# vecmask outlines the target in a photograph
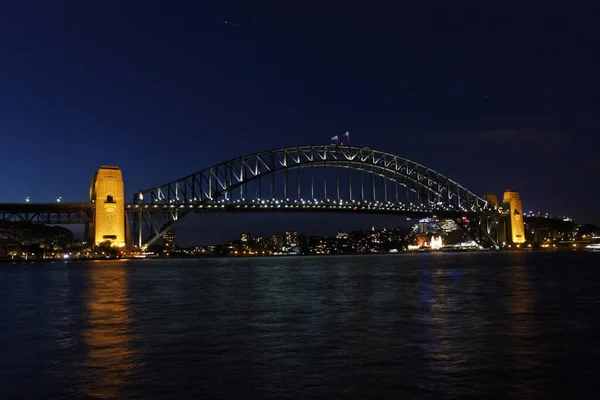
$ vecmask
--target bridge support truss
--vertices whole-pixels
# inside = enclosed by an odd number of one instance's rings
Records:
[[[79,204],[57,203],[45,204],[41,203],[35,204],[28,204],[10,203],[8,204],[0,204],[0,219],[15,222],[28,222],[40,224],[58,225],[69,224],[87,224],[94,221],[94,206],[91,204]]]
[[[453,180],[425,166],[398,156],[364,147],[321,145],[293,147],[258,153],[230,160],[169,183],[134,194],[135,205],[126,211],[135,213],[136,243],[141,246],[152,244],[187,213],[219,209],[230,211],[253,211],[263,207],[273,211],[281,208],[317,211],[333,211],[350,210],[364,212],[381,212],[408,215],[415,213],[430,215],[447,213],[453,217],[482,214],[494,212],[486,201]]]

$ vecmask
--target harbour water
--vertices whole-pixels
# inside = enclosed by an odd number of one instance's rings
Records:
[[[101,398],[154,399],[247,398],[493,398],[552,399],[596,397],[600,367],[600,253],[569,252],[507,253],[407,254],[357,256],[297,257],[146,260],[0,265],[0,399]]]

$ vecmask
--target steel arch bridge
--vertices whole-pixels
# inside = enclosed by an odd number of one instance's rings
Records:
[[[171,182],[134,194],[134,203],[127,205],[126,209],[134,220],[134,229],[138,246],[146,247],[158,239],[186,214],[197,212],[252,211],[301,211],[390,213],[411,216],[438,215],[461,220],[497,214],[487,201],[448,177],[423,165],[399,156],[365,147],[330,145],[311,145],[284,148],[256,153],[232,159]],[[483,229],[483,236],[496,245],[488,233],[490,229]],[[479,228],[483,220],[476,222]],[[144,242],[144,230],[148,239]]]

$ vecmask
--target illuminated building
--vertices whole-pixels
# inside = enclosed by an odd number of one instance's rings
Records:
[[[280,235],[273,235],[271,239],[271,245],[273,250],[276,251],[281,251],[282,247],[283,247],[284,243],[283,237]]]
[[[508,222],[507,226],[508,232],[508,238],[514,243],[521,243],[525,242],[525,233],[524,226],[522,205],[518,191],[508,190],[504,192],[503,202],[505,211],[508,211]]]
[[[251,235],[250,233],[242,233],[240,239],[243,248],[246,249],[248,248],[250,243]]]
[[[169,229],[171,230],[166,231],[163,235],[163,243],[165,250],[172,250],[174,247],[175,235],[174,228]]]
[[[457,223],[450,219],[445,219],[440,222],[440,229],[446,234],[460,229],[460,228]]]
[[[290,247],[295,247],[298,245],[297,232],[286,232],[285,237],[285,241],[287,246]]]
[[[419,219],[418,223],[413,226],[413,231],[419,233],[425,234],[431,232],[436,232],[440,230],[439,221],[435,218],[424,218],[420,220]]]
[[[437,250],[442,248],[443,247],[443,243],[441,235],[436,238],[435,236],[432,236],[431,239],[430,244],[430,248],[433,250]]]
[[[121,172],[119,168],[115,166],[102,166],[94,175],[90,189],[90,202],[95,203],[95,212],[93,222],[89,223],[86,228],[88,240],[97,245],[108,241],[114,247],[124,247],[126,244],[126,222],[124,198],[124,186]]]

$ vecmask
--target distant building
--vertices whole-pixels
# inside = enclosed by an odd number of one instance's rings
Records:
[[[240,239],[241,243],[243,248],[246,249],[250,246],[251,236],[252,235],[248,232],[246,233],[242,233]]]
[[[297,232],[286,232],[285,235],[285,242],[286,246],[291,247],[297,247],[298,245],[298,237]]]
[[[270,244],[272,249],[277,252],[281,251],[284,245],[284,240],[283,236],[279,235],[273,235],[271,238],[271,242]]]
[[[418,234],[415,241],[415,245],[419,248],[424,247],[426,244],[427,246],[427,239],[424,235]]]
[[[163,243],[165,250],[170,250],[174,249],[175,234],[174,229],[174,227],[163,234]]]
[[[450,219],[445,219],[447,220],[442,220],[440,223],[440,227],[443,232],[445,233],[449,233],[454,231],[460,229],[460,228],[457,223]]]
[[[437,250],[442,248],[443,246],[443,241],[441,236],[436,237],[432,235],[430,243],[430,248],[433,250]]]
[[[420,220],[419,219],[418,223],[413,226],[413,232],[423,234],[427,234],[433,232],[437,232],[440,230],[439,221],[434,218],[424,218]]]
[[[524,218],[525,234],[526,240],[530,242],[539,243],[550,241],[569,241],[577,239],[577,227],[573,222],[541,217],[528,217]]]

